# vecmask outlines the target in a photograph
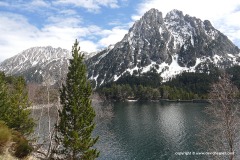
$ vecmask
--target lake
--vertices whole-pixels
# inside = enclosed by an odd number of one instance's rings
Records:
[[[205,155],[191,155],[194,153],[200,153],[203,151],[195,145],[199,140],[196,135],[200,130],[199,124],[205,120],[210,120],[203,111],[207,103],[199,103],[183,102],[179,103],[175,102],[146,102],[142,103],[138,102],[128,102],[114,103],[111,105],[102,103],[101,101],[93,100],[93,106],[97,114],[96,119],[96,127],[92,136],[99,136],[99,140],[95,145],[100,152],[99,160],[205,160],[209,158]],[[49,128],[52,133],[58,114],[57,115],[58,105],[45,105],[41,106],[35,106],[32,112],[33,117],[36,119],[37,125],[35,129],[35,136],[38,137],[38,143],[43,143],[42,149],[43,151],[47,149],[49,144]],[[202,152],[208,152],[207,148]],[[224,159],[223,156],[219,157]]]
[[[204,103],[171,103],[149,102],[144,103],[136,102],[126,102],[122,103],[115,103],[112,107],[113,116],[110,120],[98,124],[94,134],[101,136],[96,146],[101,151],[99,159],[104,160],[108,159],[113,160],[153,160],[158,159],[163,160],[168,159],[173,160],[182,159],[186,160],[199,159],[205,159],[208,157],[188,155],[188,152],[197,152],[201,150],[195,146],[197,139],[198,138],[194,135],[200,131],[198,124],[207,116],[203,113],[204,107],[208,104]]]

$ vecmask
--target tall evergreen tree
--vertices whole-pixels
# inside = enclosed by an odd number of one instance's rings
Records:
[[[59,111],[60,121],[56,127],[57,131],[55,141],[60,146],[56,149],[56,153],[59,159],[68,159],[72,160],[85,159],[94,159],[98,157],[99,153],[93,146],[99,138],[92,138],[91,136],[92,132],[95,127],[94,120],[95,114],[94,110],[91,105],[90,95],[92,91],[91,86],[86,76],[86,67],[83,62],[84,58],[84,55],[80,53],[80,47],[78,47],[77,39],[72,49],[72,55],[73,59],[70,59],[70,63],[69,70],[67,75],[66,84],[63,85],[60,91],[60,96],[62,107],[63,107],[61,111]]]
[[[21,77],[11,77],[12,81],[12,84],[7,84],[6,82],[4,74],[0,74],[0,89],[1,87],[0,96],[1,96],[0,103],[0,120],[4,121],[7,125],[8,127],[17,131],[18,131],[24,135],[29,135],[33,132],[34,126],[34,120],[30,117],[31,111],[27,108],[31,106],[28,100],[28,94],[26,90],[26,85],[24,79]]]
[[[30,135],[34,130],[34,126],[35,124],[33,118],[30,117],[31,111],[29,108],[31,105],[28,98],[28,93],[26,89],[26,85],[25,81],[23,77],[17,77],[13,79],[13,81],[12,88],[9,89],[10,101],[11,106],[9,110],[8,111],[9,118],[8,121],[8,126],[18,131],[24,135]]]
[[[3,120],[1,121],[5,120],[6,116],[5,118],[6,115],[5,114],[7,110],[8,104],[9,106],[9,100],[7,94],[7,85],[5,79],[5,74],[2,72],[0,72],[0,120]]]

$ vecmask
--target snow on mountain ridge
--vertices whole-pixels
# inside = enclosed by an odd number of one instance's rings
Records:
[[[163,19],[162,13],[155,9],[151,9],[144,14],[139,20],[135,22],[121,41],[116,44],[112,50],[103,52],[99,55],[96,55],[94,59],[87,60],[87,64],[89,68],[88,77],[95,82],[96,86],[113,81],[115,81],[127,72],[133,75],[133,72],[144,73],[153,68],[162,76],[165,82],[170,78],[185,71],[195,71],[197,67],[203,63],[208,62],[220,67],[225,68],[239,63],[240,61],[239,54],[240,50],[224,35],[212,26],[208,20],[202,21],[198,18],[187,15],[183,15],[183,12],[178,10],[171,10]]]
[[[26,70],[34,66],[39,65],[39,66],[46,65],[52,61],[57,60],[64,58],[70,58],[71,56],[69,51],[65,49],[58,48],[54,48],[49,46],[47,47],[35,47],[25,50],[13,57],[6,60],[1,63],[0,68],[3,71],[7,74],[14,74],[18,72],[21,72],[21,70]]]
[[[50,46],[46,46],[48,47],[33,47],[23,51],[15,56],[6,60],[1,63],[0,64],[0,70],[5,72],[6,74],[11,75],[20,75],[24,76],[28,83],[29,82],[36,82],[41,83],[47,80],[51,84],[53,84],[60,79],[61,74],[66,74],[68,67],[68,59],[72,57],[69,51],[65,49],[59,48],[54,48]]]
[[[194,47],[194,43],[192,35],[195,35],[196,33],[194,27],[190,24],[191,23],[186,21],[184,16],[182,12],[175,9],[169,12],[164,19],[164,21],[168,30],[170,31],[174,38],[174,47],[176,48],[178,44],[178,46],[182,46],[186,40],[186,39],[191,38],[191,42]],[[190,17],[187,15],[186,15],[186,16]]]

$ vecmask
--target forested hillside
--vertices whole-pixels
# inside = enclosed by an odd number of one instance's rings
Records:
[[[162,78],[153,69],[149,72],[142,74],[132,74],[134,75],[126,74],[124,75],[115,82],[106,84],[98,89],[97,90],[102,96],[106,96],[107,99],[115,100],[119,101],[123,101],[127,99],[146,100],[158,100],[162,99],[179,100],[208,99],[208,94],[211,89],[210,85],[218,81],[220,74],[225,71],[219,69],[215,67],[210,68],[212,69],[204,70],[199,70],[196,72],[184,72],[178,75],[166,82],[162,82]],[[232,66],[234,67],[227,68],[226,72],[231,75],[231,79],[234,84],[240,89],[240,66]]]

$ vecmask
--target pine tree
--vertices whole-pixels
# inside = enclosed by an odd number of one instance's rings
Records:
[[[31,106],[28,100],[28,94],[26,90],[26,85],[24,79],[21,77],[11,77],[12,81],[12,84],[7,84],[6,82],[4,74],[1,74],[0,79],[0,89],[1,87],[0,96],[1,96],[0,103],[0,120],[4,121],[8,127],[17,131],[24,135],[29,135],[33,132],[34,126],[34,122],[32,118],[30,117],[31,111],[27,108]]]
[[[2,120],[2,121],[6,119],[6,113],[5,115],[8,105],[9,107],[9,100],[7,96],[7,85],[5,80],[5,76],[4,73],[0,72],[0,120]]]
[[[73,59],[70,59],[69,71],[67,75],[66,84],[63,85],[60,91],[60,97],[62,106],[62,110],[59,113],[60,119],[59,123],[56,127],[57,131],[56,138],[55,137],[56,142],[59,146],[55,152],[58,156],[59,159],[69,159],[73,160],[82,159],[94,159],[98,157],[99,153],[96,149],[93,149],[93,146],[99,138],[91,138],[92,132],[95,126],[94,121],[95,113],[91,105],[90,97],[92,90],[89,82],[86,76],[86,67],[83,62],[84,56],[80,52],[80,47],[78,47],[77,39],[72,49],[72,55]]]
[[[8,111],[9,118],[7,123],[9,127],[14,129],[14,130],[18,131],[24,135],[30,135],[34,130],[35,123],[34,122],[33,118],[30,117],[31,111],[29,108],[31,105],[28,99],[28,93],[26,89],[26,86],[25,81],[23,77],[15,77],[13,81],[12,87],[13,88],[9,89],[10,99],[10,104],[11,106],[9,110]]]

